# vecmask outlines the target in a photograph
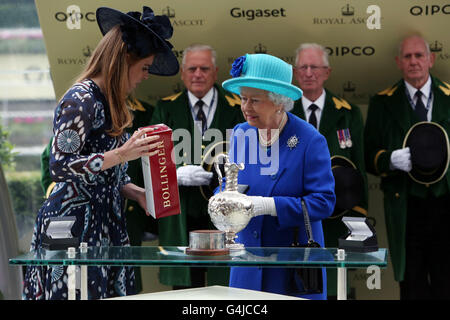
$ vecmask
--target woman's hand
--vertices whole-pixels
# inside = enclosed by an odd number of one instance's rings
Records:
[[[160,144],[160,142],[151,143],[159,139],[159,135],[153,135],[146,138],[146,133],[152,132],[155,129],[151,128],[144,128],[144,129],[136,131],[134,133],[126,143],[120,147],[116,149],[122,159],[123,162],[128,161],[134,160],[140,157],[145,156],[151,156],[157,154],[159,150],[155,150]]]
[[[145,189],[136,185],[132,183],[128,183],[122,188],[121,192],[124,197],[135,201],[139,204],[146,213],[147,216],[151,216],[147,209],[146,204],[146,202]]]
[[[108,169],[118,164],[137,159],[143,156],[153,156],[159,152],[157,149],[160,145],[161,142],[153,142],[159,139],[159,135],[153,135],[146,138],[145,134],[154,130],[153,128],[145,128],[135,132],[121,147],[108,151],[104,153],[104,161],[102,166],[102,170]]]
[[[150,216],[150,214],[147,209],[146,202],[146,200],[145,191],[141,191],[143,192],[138,192],[136,195],[136,202],[138,202],[138,203],[145,212],[147,216]]]

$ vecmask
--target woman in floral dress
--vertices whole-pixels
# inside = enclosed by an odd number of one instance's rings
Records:
[[[74,216],[76,220],[71,233],[90,246],[130,246],[123,209],[124,197],[136,201],[145,209],[145,190],[131,183],[126,173],[127,161],[156,154],[157,136],[144,137],[148,129],[137,131],[130,138],[124,130],[132,124],[132,116],[126,104],[126,99],[141,81],[148,78],[149,73],[159,75],[175,75],[179,68],[177,60],[171,50],[172,46],[167,40],[171,37],[173,29],[167,16],[155,16],[150,8],[144,7],[142,18],[139,12],[123,13],[114,9],[102,7],[97,10],[97,21],[104,36],[95,50],[87,66],[73,86],[64,94],[55,111],[53,126],[54,137],[50,152],[50,174],[56,185],[38,213],[30,250],[38,250],[41,246],[44,229],[50,218]],[[67,299],[67,266],[27,266],[25,275],[23,294],[23,299]],[[131,267],[88,267],[88,299],[97,299],[134,294],[134,273]]]

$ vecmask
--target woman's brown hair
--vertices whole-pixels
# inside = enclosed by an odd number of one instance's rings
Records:
[[[128,77],[129,66],[135,63],[139,60],[134,53],[127,53],[127,46],[122,40],[122,33],[118,25],[110,30],[101,40],[93,52],[84,71],[78,77],[76,82],[95,77],[101,74],[103,78],[103,93],[109,105],[111,114],[112,126],[108,133],[110,136],[120,136],[126,128],[131,126],[133,121],[133,117],[127,105],[126,100],[128,93],[129,80]]]

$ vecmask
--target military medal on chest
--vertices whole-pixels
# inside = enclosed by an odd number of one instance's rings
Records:
[[[351,135],[349,129],[347,128],[345,129],[343,129],[337,130],[337,134],[340,148],[343,149],[347,148],[351,148],[353,144],[351,139]]]
[[[352,146],[352,142],[350,132],[348,128],[344,129],[345,142],[346,146],[346,147],[351,148]]]

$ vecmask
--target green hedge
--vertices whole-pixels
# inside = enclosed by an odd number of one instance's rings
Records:
[[[40,182],[40,171],[31,171],[27,172],[6,172],[6,178],[15,214],[19,237],[33,229],[37,214],[44,201],[44,194]]]

